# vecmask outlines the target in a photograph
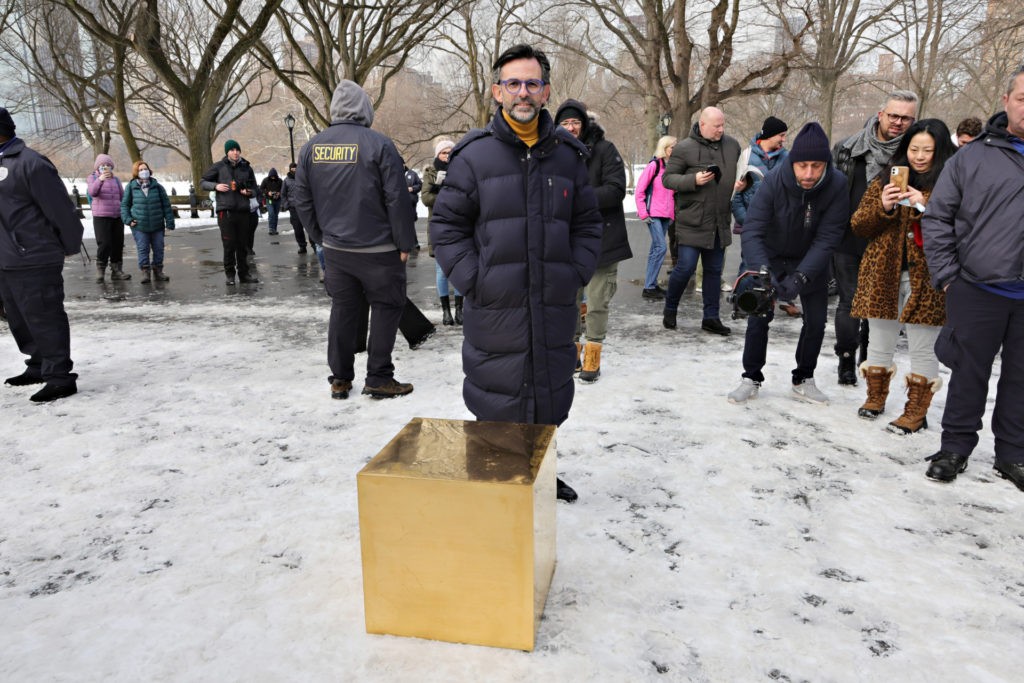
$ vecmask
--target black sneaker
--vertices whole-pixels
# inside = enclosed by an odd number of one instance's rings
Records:
[[[1024,463],[1003,463],[995,462],[993,468],[1001,477],[1009,481],[1022,491],[1024,491]]]
[[[379,386],[375,386],[365,385],[361,393],[377,399],[388,398],[392,398],[409,394],[413,391],[413,385],[410,383],[400,383],[391,378],[383,384]]]
[[[968,463],[968,456],[960,455],[945,450],[941,450],[925,459],[931,463],[926,472],[926,476],[930,479],[943,482],[951,482],[955,480],[958,475],[966,470]]]
[[[726,336],[731,333],[731,328],[723,325],[719,319],[702,319],[701,329],[716,334]]]
[[[336,379],[332,377],[331,380],[331,395],[332,399],[347,399],[352,386],[351,381]]]
[[[31,396],[30,400],[37,403],[49,402],[70,396],[78,392],[76,382],[69,385],[55,385],[47,383],[42,389]]]
[[[577,501],[578,495],[575,490],[561,479],[557,477],[556,482],[556,499],[564,501],[568,503],[573,503]]]
[[[44,383],[44,381],[40,376],[31,375],[26,371],[20,375],[8,378],[5,380],[5,384],[11,386],[26,386]]]
[[[645,288],[642,292],[642,298],[646,299],[655,300],[663,300],[665,296],[664,292],[660,290],[661,289],[656,287],[649,289]]]

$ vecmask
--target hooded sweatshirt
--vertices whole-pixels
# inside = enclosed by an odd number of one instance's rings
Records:
[[[415,217],[404,176],[404,163],[391,139],[371,129],[374,114],[369,96],[357,83],[343,79],[332,97],[330,126],[312,138],[300,151],[294,187],[289,186],[289,200],[315,241],[327,248],[356,252],[410,251],[416,246]]]

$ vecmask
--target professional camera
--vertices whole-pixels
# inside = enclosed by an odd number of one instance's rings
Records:
[[[742,319],[752,315],[758,317],[765,317],[771,313],[777,296],[776,289],[772,284],[770,273],[766,267],[762,267],[759,271],[746,271],[739,276],[735,282],[732,294],[726,299],[735,306],[732,315],[732,319]]]

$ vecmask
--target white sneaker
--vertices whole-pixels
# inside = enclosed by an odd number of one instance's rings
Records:
[[[761,384],[753,379],[743,377],[739,386],[734,390],[728,394],[728,402],[735,404],[740,404],[752,399],[757,399],[759,388]]]
[[[721,291],[726,292],[730,292],[733,290],[733,286],[729,283],[725,281],[723,281],[721,285]]]
[[[807,378],[797,385],[793,385],[792,389],[797,399],[807,402],[824,405],[829,405],[829,398],[817,388],[813,378]]]

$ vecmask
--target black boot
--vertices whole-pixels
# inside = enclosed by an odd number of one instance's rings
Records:
[[[463,323],[463,296],[459,295],[455,295],[455,324],[461,326]]]
[[[667,329],[676,329],[677,325],[677,312],[665,309],[663,313],[663,326]]]
[[[856,375],[856,359],[853,351],[839,351],[837,348],[836,352],[839,357],[838,374],[838,383],[841,385],[854,386],[857,384]]]
[[[445,326],[449,326],[454,325],[454,320],[450,308],[450,296],[440,296],[440,302],[442,306],[443,315],[442,324]]]
[[[156,281],[160,282],[164,282],[169,281],[170,278],[164,274],[162,265],[158,266],[153,266],[153,276]]]
[[[100,283],[104,282],[106,266],[106,264],[97,263],[97,273],[96,282]]]
[[[968,456],[957,454],[945,450],[941,450],[925,459],[930,463],[925,475],[930,479],[943,482],[951,482],[955,480],[958,474],[962,473],[967,469],[968,461]]]
[[[578,499],[578,495],[575,490],[561,479],[557,477],[556,482],[556,498],[567,502],[568,503],[574,503]]]
[[[139,282],[143,284],[147,284],[151,282],[150,267],[146,266],[147,267],[142,267],[142,278]]]

